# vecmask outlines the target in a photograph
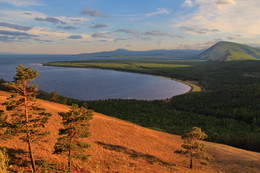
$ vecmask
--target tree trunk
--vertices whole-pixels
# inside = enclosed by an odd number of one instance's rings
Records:
[[[30,133],[28,131],[28,124],[29,120],[28,111],[27,103],[28,105],[27,98],[27,94],[26,90],[27,82],[25,79],[24,84],[23,92],[24,96],[24,106],[25,120],[26,124],[27,136],[27,141],[29,153],[30,159],[31,160],[32,172],[34,173],[36,172],[36,168],[34,159],[31,145]]]
[[[68,160],[68,173],[71,173],[71,147],[72,143],[72,139],[71,137],[69,141],[69,145],[70,149],[69,147]]]
[[[190,160],[190,164],[189,168],[192,169],[193,165],[193,161],[191,157]]]
[[[71,173],[71,150],[69,150],[68,157],[68,173]]]
[[[27,140],[29,153],[31,162],[32,169],[33,173],[37,172],[36,171],[36,168],[34,159],[32,151],[30,137],[29,133],[27,133]]]

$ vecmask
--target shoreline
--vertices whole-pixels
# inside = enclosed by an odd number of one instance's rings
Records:
[[[198,85],[198,81],[191,81],[187,80],[187,81],[182,80],[170,77],[161,75],[160,74],[146,73],[138,71],[131,70],[125,69],[106,68],[102,67],[95,67],[91,66],[87,67],[69,66],[52,65],[51,65],[44,63],[40,63],[41,65],[46,66],[64,67],[66,67],[81,68],[98,69],[113,70],[123,72],[137,73],[141,74],[145,74],[149,75],[158,76],[172,80],[185,84],[191,87],[191,89],[187,92],[185,93],[194,92],[199,92],[205,90],[202,86]]]
[[[199,92],[205,90],[205,89],[197,84],[195,84],[199,82],[195,81],[185,81],[178,79],[170,77],[159,75],[158,76],[169,79],[179,82],[180,82],[187,85],[191,87],[190,91],[189,91],[186,93],[191,92]]]

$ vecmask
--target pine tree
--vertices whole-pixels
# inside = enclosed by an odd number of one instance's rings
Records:
[[[28,148],[29,156],[31,163],[32,171],[36,173],[35,159],[33,154],[32,143],[33,142],[48,133],[42,131],[42,128],[48,120],[51,114],[45,112],[45,110],[37,105],[35,101],[38,90],[38,86],[33,84],[32,81],[38,76],[38,72],[33,70],[32,68],[27,68],[22,65],[16,67],[17,72],[14,78],[14,82],[4,84],[11,89],[12,93],[7,99],[7,101],[2,105],[5,105],[7,110],[11,112],[11,118],[8,123],[7,132],[13,136],[16,135],[21,135],[21,139],[28,144]]]
[[[183,154],[184,155],[190,158],[190,163],[189,168],[192,169],[193,167],[193,159],[199,159],[208,160],[208,157],[206,153],[205,146],[204,144],[198,142],[198,140],[202,140],[208,137],[207,136],[199,127],[192,127],[190,131],[182,136],[182,138],[184,141],[183,145],[181,147],[184,149],[180,150],[176,150],[175,153]]]
[[[90,144],[89,146],[83,139],[88,137],[90,136],[89,127],[89,122],[92,118],[93,112],[83,107],[78,108],[78,105],[74,104],[71,107],[69,112],[60,112],[59,115],[62,116],[63,124],[63,128],[59,130],[59,135],[61,136],[58,140],[58,141],[55,145],[55,149],[54,153],[59,154],[63,153],[67,153],[68,162],[67,166],[67,170],[69,173],[71,172],[72,164],[72,158],[81,159],[79,160],[86,161],[89,156],[86,152],[85,149],[89,148]]]
[[[57,102],[59,98],[58,92],[55,91],[51,93],[51,100],[55,102]]]

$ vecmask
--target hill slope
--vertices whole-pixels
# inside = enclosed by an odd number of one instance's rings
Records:
[[[258,58],[260,58],[260,49],[254,48],[246,45],[230,42],[222,41],[217,43],[203,52],[196,57],[200,59],[205,59],[215,61],[224,61],[243,60],[255,60]]]
[[[92,136],[86,140],[91,144],[91,148],[87,151],[92,155],[87,163],[75,161],[73,165],[78,165],[74,169],[74,173],[79,172],[122,172],[126,173],[139,172],[159,173],[176,172],[204,173],[223,172],[256,173],[260,171],[260,154],[220,144],[205,142],[207,146],[209,155],[213,158],[208,167],[195,164],[195,169],[192,170],[188,169],[187,158],[178,155],[172,152],[179,149],[182,142],[179,136],[173,135],[144,128],[134,124],[114,118],[106,116],[101,114],[95,113],[90,128]],[[61,126],[61,118],[56,113],[62,111],[66,111],[70,108],[64,105],[48,102],[49,101],[37,100],[40,105],[53,114],[46,128],[50,130],[51,134],[46,139],[46,143],[38,142],[38,145],[32,145],[37,158],[43,158],[49,162],[56,162],[62,168],[66,161],[65,157],[58,156],[52,154],[53,150],[53,146],[56,141],[58,130]],[[1,141],[0,146],[8,148],[9,153],[14,154],[12,158],[13,164],[17,164],[21,163],[22,158],[18,157],[17,154],[26,150],[26,145],[16,138],[13,140]],[[0,91],[0,103],[4,101],[8,93]]]
[[[161,57],[180,58],[192,58],[203,51],[199,50],[169,50],[161,49],[157,50],[141,51],[134,51],[123,49],[118,49],[113,51],[108,51],[92,53],[87,53],[79,54],[80,56],[85,57],[141,57],[139,56],[146,57]]]

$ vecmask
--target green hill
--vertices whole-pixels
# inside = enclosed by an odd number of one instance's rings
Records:
[[[203,52],[196,57],[200,59],[205,59],[215,61],[225,61],[244,60],[256,60],[260,58],[260,49],[254,48],[246,45],[230,42],[222,41],[217,43]]]

